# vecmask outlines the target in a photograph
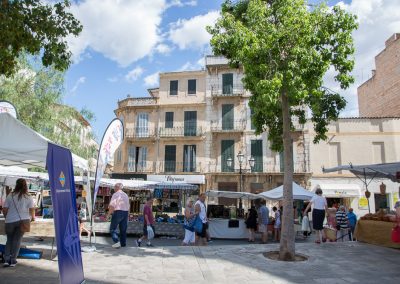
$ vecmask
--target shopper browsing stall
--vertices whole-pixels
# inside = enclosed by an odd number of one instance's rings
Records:
[[[207,220],[205,202],[206,196],[204,193],[200,194],[198,199],[196,203],[195,204],[195,213],[199,215],[199,217],[203,223],[202,230],[200,233],[196,233],[196,244],[199,245],[207,245],[207,233],[208,225]]]
[[[193,245],[195,242],[195,234],[194,229],[193,227],[196,216],[192,200],[189,200],[186,205],[185,212],[185,236],[182,245]]]
[[[152,234],[154,238],[155,233],[154,222],[155,224],[154,217],[152,212],[153,198],[151,197],[147,197],[145,207],[144,205],[143,212],[144,219],[143,232],[143,236],[136,241],[137,246],[140,247],[143,240],[147,240],[147,244],[145,244],[149,247],[150,247],[154,246],[152,245],[150,240],[151,238],[149,234]]]

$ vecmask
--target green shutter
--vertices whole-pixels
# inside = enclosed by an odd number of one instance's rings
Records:
[[[223,74],[222,76],[223,94],[226,95],[231,95],[233,92],[233,73],[226,73],[228,74]]]
[[[234,170],[235,157],[234,154],[234,140],[222,140],[221,143],[221,168],[222,172],[233,172]],[[232,159],[232,165],[230,168],[227,164],[228,157]]]
[[[166,112],[165,115],[165,128],[173,128],[174,112]]]
[[[165,145],[165,166],[164,171],[167,172],[175,172],[176,170],[176,145]]]
[[[223,104],[222,107],[222,130],[233,130],[234,128],[234,105],[232,104]]]
[[[196,79],[189,79],[188,82],[188,94],[196,94]]]
[[[174,80],[170,81],[170,95],[177,95],[178,93],[178,80]]]
[[[254,168],[251,170],[254,172],[263,172],[263,157],[262,144],[262,140],[251,140],[251,155],[254,159],[255,161]]]
[[[253,113],[254,113],[252,109],[250,109],[250,113],[251,111],[250,115],[251,129],[251,130],[255,130],[255,127],[253,123]]]
[[[184,114],[184,136],[196,136],[197,120],[197,111],[185,111]]]

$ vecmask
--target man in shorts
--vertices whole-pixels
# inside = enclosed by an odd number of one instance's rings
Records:
[[[153,247],[150,240],[148,238],[148,231],[147,227],[150,226],[155,234],[154,222],[155,224],[154,217],[152,211],[153,198],[152,197],[148,197],[143,210],[144,221],[143,230],[143,236],[136,241],[137,246],[140,247],[143,240],[147,240],[147,246],[149,247]]]
[[[201,233],[196,232],[196,245],[204,246],[207,245],[207,236],[208,222],[207,222],[205,202],[206,197],[205,193],[201,193],[196,203],[195,204],[195,212],[200,218],[203,224],[202,231]]]
[[[258,230],[261,234],[262,232],[262,242],[263,244],[267,243],[268,237],[268,232],[269,214],[269,210],[266,206],[266,200],[263,200],[259,201],[260,206],[258,210],[258,215],[259,219],[258,221],[259,225]]]

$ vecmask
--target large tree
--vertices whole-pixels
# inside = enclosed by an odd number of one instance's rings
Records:
[[[70,13],[67,10],[70,4],[67,0],[51,4],[42,0],[26,0],[22,1],[6,0],[0,0],[0,75],[4,75],[9,76],[17,71],[17,60],[21,53],[26,52],[37,55],[41,54],[43,65],[47,67],[52,65],[58,70],[63,71],[67,69],[71,62],[71,53],[68,48],[65,38],[69,35],[77,36],[81,32],[82,27],[78,20]]]
[[[0,100],[5,100],[11,102],[16,108],[18,115],[18,119],[36,131],[53,141],[71,149],[71,151],[85,158],[95,158],[97,148],[95,144],[88,144],[82,145],[81,138],[85,135],[87,140],[94,138],[92,133],[83,130],[86,123],[85,118],[94,119],[94,114],[87,108],[82,109],[82,113],[70,107],[62,105],[62,100],[64,96],[64,73],[55,69],[53,66],[45,67],[41,64],[39,58],[28,56],[24,54],[17,59],[17,72],[9,77],[0,76]]]
[[[294,260],[295,252],[292,181],[293,177],[293,151],[292,140],[293,120],[298,119],[303,125],[306,121],[307,108],[311,109],[311,120],[317,133],[314,143],[326,138],[327,126],[331,120],[336,120],[346,104],[345,99],[340,95],[331,91],[323,86],[324,76],[331,67],[335,74],[335,78],[341,89],[347,89],[354,80],[350,73],[354,65],[354,48],[351,32],[357,28],[355,16],[347,13],[338,6],[330,8],[324,4],[308,7],[306,0],[248,0],[230,1],[226,0],[222,5],[222,15],[213,27],[208,27],[208,31],[212,34],[211,44],[215,54],[227,57],[232,65],[240,64],[244,67],[245,75],[243,79],[244,86],[252,93],[249,104],[254,114],[252,118],[257,133],[267,131],[272,150],[284,152],[284,187],[282,229],[282,235],[280,243],[280,260]]]

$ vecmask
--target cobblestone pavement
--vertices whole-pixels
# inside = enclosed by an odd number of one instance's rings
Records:
[[[302,262],[281,262],[265,259],[263,252],[277,250],[279,245],[275,243],[264,245],[241,242],[217,241],[206,247],[184,247],[178,246],[180,240],[155,240],[155,248],[137,248],[132,245],[133,239],[128,240],[132,246],[115,250],[108,245],[108,238],[100,240],[96,252],[82,252],[86,283],[266,283],[321,283],[325,284],[336,283],[400,283],[400,250],[391,249],[354,242],[330,243],[318,245],[310,242],[296,243],[296,252],[309,256],[309,260]],[[18,265],[14,268],[0,268],[0,283],[58,283],[58,270],[57,261],[50,260],[51,241],[39,242],[32,240],[25,243],[30,247],[44,251],[43,258],[39,260],[19,259]]]

